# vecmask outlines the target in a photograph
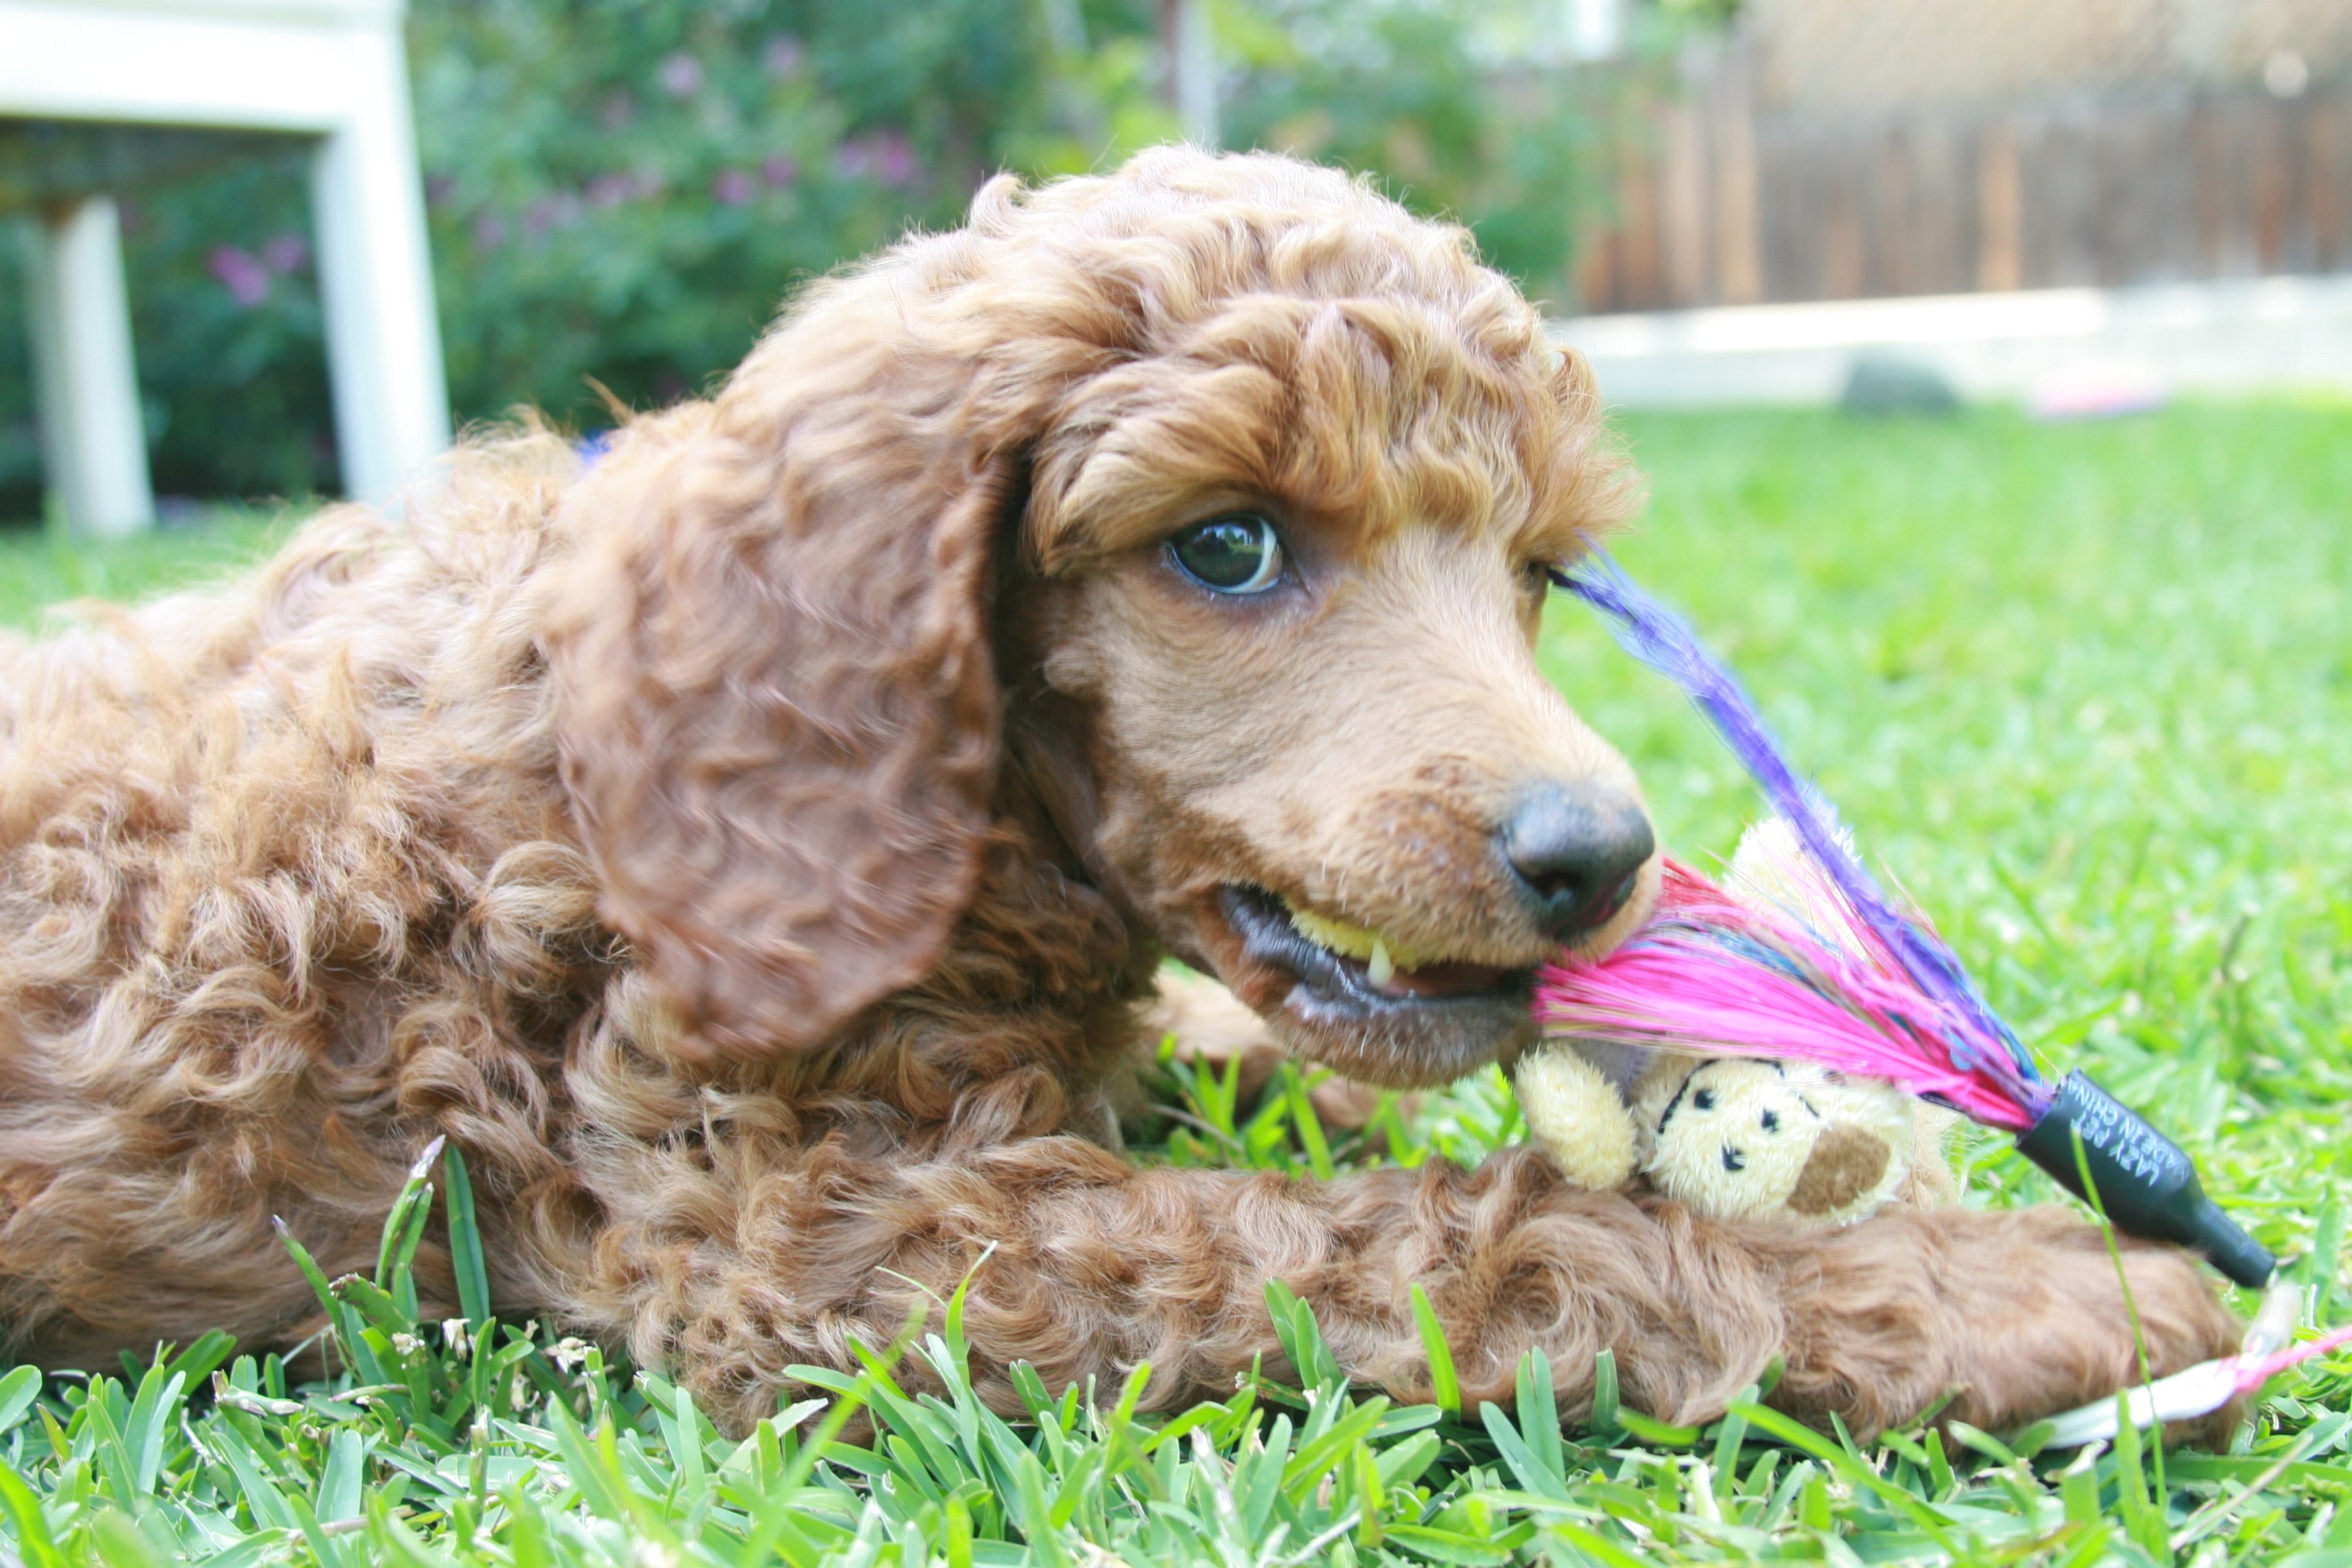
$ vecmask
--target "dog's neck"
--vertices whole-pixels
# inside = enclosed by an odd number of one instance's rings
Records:
[[[919,1144],[1073,1131],[1108,1142],[1118,1137],[1108,1109],[1142,1040],[1141,1016],[1161,954],[1158,943],[1096,883],[1069,834],[1085,805],[1064,759],[1015,746],[1002,769],[992,818],[978,845],[979,876],[971,904],[925,978],[868,1008],[832,1047],[806,1060],[788,1093],[845,1107],[866,1102],[894,1128],[893,1138]]]

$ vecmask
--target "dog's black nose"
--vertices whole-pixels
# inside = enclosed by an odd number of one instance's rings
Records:
[[[1655,841],[1647,816],[1633,799],[1605,788],[1545,785],[1526,793],[1497,833],[1503,854],[1536,901],[1542,930],[1557,940],[1595,929],[1615,915],[1632,895],[1640,871],[1654,852]]]

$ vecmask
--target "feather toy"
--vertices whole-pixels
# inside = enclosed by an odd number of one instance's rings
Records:
[[[1687,868],[1669,862],[1654,918],[1616,951],[1594,962],[1563,956],[1538,978],[1538,1019],[1554,1033],[1652,1046],[1811,1062],[1836,1070],[1882,1079],[2017,1136],[2019,1151],[2131,1235],[2195,1247],[2236,1283],[2259,1288],[2272,1277],[2275,1262],[2205,1194],[2188,1155],[2078,1070],[2052,1085],[2007,1025],[1990,1009],[1956,956],[1922,919],[1891,900],[1860,860],[1830,805],[1788,764],[1745,692],[1679,617],[1643,592],[1599,551],[1553,579],[1601,613],[1623,647],[1685,689],[1751,774],[1789,831],[1789,847],[1772,858],[1773,908],[1739,903]]]

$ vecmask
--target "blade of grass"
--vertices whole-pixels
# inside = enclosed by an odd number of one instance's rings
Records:
[[[1461,1399],[1454,1359],[1444,1333],[1423,1285],[1416,1280],[1409,1287],[1412,1308],[1428,1361],[1434,1403],[1450,1415],[1460,1415]]]

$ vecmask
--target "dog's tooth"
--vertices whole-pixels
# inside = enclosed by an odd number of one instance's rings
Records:
[[[1345,957],[1363,959],[1370,953],[1374,938],[1370,931],[1291,905],[1288,911],[1294,929],[1318,946]]]
[[[1370,964],[1376,947],[1381,951],[1384,966],[1378,972],[1385,977],[1401,970],[1412,970],[1437,961],[1438,955],[1393,942],[1370,930],[1285,902],[1294,930],[1327,952]]]
[[[1375,935],[1367,964],[1369,979],[1374,987],[1385,987],[1394,976],[1395,965],[1385,942]]]

